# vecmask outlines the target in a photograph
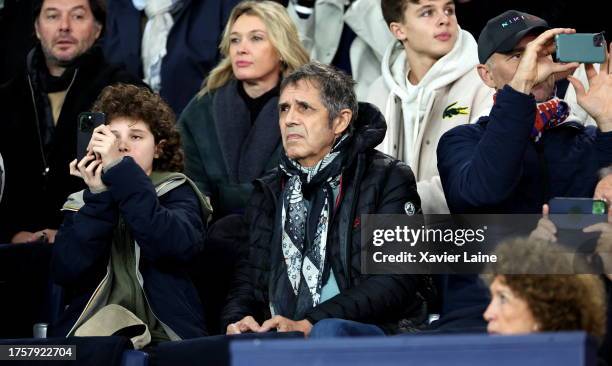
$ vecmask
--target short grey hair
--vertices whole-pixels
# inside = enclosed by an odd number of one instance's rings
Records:
[[[303,65],[287,76],[282,82],[280,88],[280,94],[288,85],[295,85],[302,80],[306,80],[315,84],[320,93],[321,102],[328,111],[330,125],[336,117],[340,115],[341,110],[348,109],[352,111],[352,118],[349,124],[348,132],[352,131],[353,127],[352,121],[356,120],[358,112],[358,104],[354,88],[356,83],[349,75],[333,66],[314,61]]]

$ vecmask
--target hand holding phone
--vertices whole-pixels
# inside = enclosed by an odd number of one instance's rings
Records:
[[[97,158],[101,160],[104,167],[105,168],[120,160],[124,156],[120,151],[120,140],[107,124],[94,129],[90,145],[91,151],[96,154]]]
[[[585,228],[596,228],[603,224],[607,225],[607,205],[604,201],[590,198],[556,197],[549,202],[549,219],[554,224],[555,230],[555,235],[559,243],[574,249],[578,252],[585,253],[589,253],[595,250],[595,245],[600,234],[595,230]]]
[[[101,160],[96,158],[93,152],[88,152],[87,155],[80,160],[74,159],[69,165],[69,170],[71,175],[82,178],[87,186],[89,187],[90,191],[95,193],[103,191],[107,188],[101,180],[103,166]]]
[[[549,208],[550,218],[558,229],[562,229],[581,230],[586,227],[601,222],[607,222],[607,204],[602,200],[586,198],[556,197],[549,202]]]

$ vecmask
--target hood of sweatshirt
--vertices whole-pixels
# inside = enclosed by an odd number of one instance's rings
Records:
[[[431,107],[436,90],[451,84],[473,69],[477,64],[477,43],[469,32],[459,29],[457,39],[450,52],[435,62],[418,84],[408,86],[407,73],[411,66],[407,64],[405,48],[396,40],[387,47],[382,62],[382,72],[384,83],[390,92],[387,101],[385,117],[390,120],[396,119],[389,115],[391,107],[397,96],[401,101],[401,112],[403,136],[398,158],[410,163],[412,162],[414,146],[421,128],[421,122]]]
[[[430,92],[452,83],[474,68],[477,64],[477,43],[471,34],[464,30],[459,29],[457,40],[450,52],[438,60],[428,71],[419,83],[409,90],[406,85],[407,81],[406,54],[403,46],[396,40],[388,46],[383,57],[382,64],[382,74],[386,85],[392,93],[397,96],[404,102],[409,102],[416,98],[421,89],[426,93]]]

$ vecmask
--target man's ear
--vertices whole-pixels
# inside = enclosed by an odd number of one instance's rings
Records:
[[[392,22],[389,24],[389,28],[393,36],[400,41],[404,41],[407,37],[402,24],[397,22]]]
[[[492,72],[489,65],[485,64],[479,64],[475,67],[477,67],[477,71],[480,77],[485,84],[490,87],[495,89],[496,88],[495,81],[494,83]]]
[[[95,19],[94,23],[97,29],[96,31],[95,40],[98,40],[99,36],[100,37],[103,26],[96,20]]]
[[[164,139],[163,139],[159,141],[155,147],[154,158],[155,159],[157,159],[162,155],[163,151],[164,148],[166,144],[166,140]]]
[[[342,109],[339,114],[333,122],[333,131],[336,136],[338,136],[342,134],[348,127],[351,121],[352,117],[352,111],[349,109]]]
[[[35,31],[37,39],[40,40],[41,38],[39,30],[39,26],[38,21],[39,23],[38,16],[34,22]]]

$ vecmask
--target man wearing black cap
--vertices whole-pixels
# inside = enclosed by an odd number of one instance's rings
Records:
[[[496,90],[495,103],[489,115],[482,117],[474,124],[457,126],[443,135],[437,148],[438,166],[444,191],[451,213],[489,213],[493,214],[540,213],[544,204],[554,197],[592,197],[598,178],[598,170],[612,163],[612,79],[610,61],[602,63],[599,74],[591,65],[587,65],[590,88],[587,93],[580,81],[568,76],[579,65],[555,63],[552,58],[555,34],[574,33],[573,29],[549,29],[545,21],[529,14],[510,10],[490,20],[482,31],[478,43],[479,62],[478,71],[483,82]],[[482,314],[487,302],[487,291],[475,275],[445,276],[442,288],[443,306],[439,329],[484,329]],[[554,97],[555,79],[569,78],[577,93],[578,104],[597,121],[598,127],[586,127],[573,116],[567,103]]]
[[[543,205],[553,197],[592,197],[597,180],[597,170],[612,164],[612,80],[610,61],[603,62],[598,73],[592,65],[586,65],[590,88],[587,93],[581,82],[569,75],[577,67],[577,63],[561,64],[553,61],[554,35],[576,32],[565,28],[548,29],[546,21],[529,14],[510,10],[490,20],[481,33],[478,44],[479,60],[478,72],[484,83],[497,90],[494,106],[489,116],[482,117],[476,124],[456,127],[443,135],[438,148],[438,165],[445,194],[452,213],[540,213]],[[573,116],[567,103],[554,97],[555,81],[567,76],[576,90],[579,105],[595,119],[597,127],[585,127]]]

